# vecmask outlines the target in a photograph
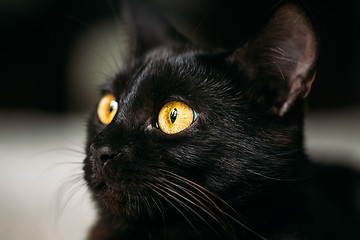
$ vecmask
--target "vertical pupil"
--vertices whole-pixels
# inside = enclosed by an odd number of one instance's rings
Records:
[[[178,113],[176,108],[175,108],[171,111],[170,115],[170,119],[172,124],[174,124],[175,120],[176,122],[177,115]]]

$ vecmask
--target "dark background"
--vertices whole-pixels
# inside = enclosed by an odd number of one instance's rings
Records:
[[[0,79],[0,110],[32,110],[54,112],[65,112],[73,110],[68,101],[68,65],[71,49],[77,36],[87,29],[84,25],[91,25],[106,18],[115,18],[114,13],[118,11],[118,2],[111,0],[20,0],[16,1],[8,0],[0,0],[0,54],[1,58]],[[329,1],[324,3],[308,0],[308,5],[318,26],[320,32],[321,44],[318,75],[309,98],[310,109],[314,110],[339,108],[358,105],[360,101],[360,2],[356,0],[351,0],[340,2]],[[246,12],[250,16],[254,16],[255,12]]]

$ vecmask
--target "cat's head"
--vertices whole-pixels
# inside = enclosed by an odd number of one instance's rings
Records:
[[[205,205],[212,204],[208,198],[218,197],[230,202],[236,200],[244,204],[253,197],[267,193],[278,186],[268,179],[291,179],[300,176],[306,164],[302,142],[302,100],[308,94],[315,75],[315,64],[317,56],[317,40],[312,25],[302,10],[294,5],[285,5],[275,12],[261,32],[243,46],[231,52],[215,53],[185,48],[159,48],[128,64],[125,69],[103,87],[100,100],[89,121],[88,136],[84,169],[87,182],[100,208],[108,213],[133,219],[153,214],[161,208],[170,209],[183,208],[181,202],[198,201]],[[198,204],[197,212],[203,206]]]

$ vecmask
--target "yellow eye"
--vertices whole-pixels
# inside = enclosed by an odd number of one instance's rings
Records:
[[[103,96],[98,105],[97,112],[99,119],[102,123],[106,125],[110,123],[114,117],[118,109],[118,104],[115,99],[115,97],[111,94],[107,94]]]
[[[174,101],[166,104],[162,107],[158,116],[158,123],[159,127],[164,133],[169,134],[175,134],[180,132],[190,126],[194,122],[196,118],[196,114],[194,110],[185,104],[181,102]]]

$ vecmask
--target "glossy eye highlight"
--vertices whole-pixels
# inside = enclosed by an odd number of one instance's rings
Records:
[[[178,133],[182,131],[191,125],[196,119],[196,114],[194,110],[185,104],[181,102],[176,101],[172,101],[164,105],[160,111],[158,118],[158,126],[164,133],[169,134],[174,134]]]
[[[118,104],[115,99],[115,97],[111,94],[107,94],[103,96],[98,105],[97,112],[99,119],[102,123],[106,125],[110,123],[114,117],[118,109]]]

